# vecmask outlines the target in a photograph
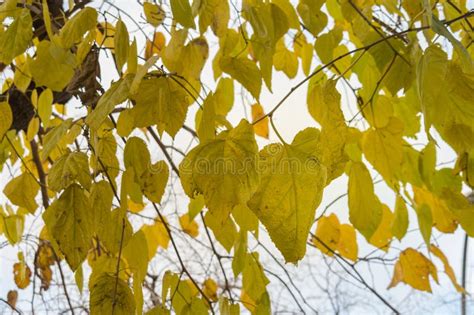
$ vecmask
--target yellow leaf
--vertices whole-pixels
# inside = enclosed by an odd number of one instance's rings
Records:
[[[372,179],[365,165],[360,162],[353,162],[350,168],[349,175],[348,191],[349,213],[349,217],[351,222],[356,229],[360,231],[363,236],[368,240],[373,236],[382,219],[382,210],[379,202],[377,202],[374,192]]]
[[[447,275],[458,292],[461,293],[465,294],[466,290],[461,286],[459,284],[456,279],[456,277],[454,271],[450,265],[448,260],[446,256],[444,254],[439,248],[432,244],[431,243],[430,249],[431,253],[432,253],[441,260],[444,266],[444,270]]]
[[[72,47],[75,43],[79,42],[87,31],[94,29],[97,23],[97,19],[98,13],[94,8],[90,7],[86,7],[81,10],[69,20],[67,22],[62,28],[60,32],[60,37],[62,44],[64,48],[68,48]]]
[[[149,59],[151,56],[156,55],[160,56],[162,51],[166,44],[166,40],[164,35],[160,32],[154,32],[153,37],[152,41],[151,41],[147,39],[146,44],[145,55],[145,59]]]
[[[340,227],[340,235],[339,242],[337,245],[337,249],[341,256],[342,256],[355,262],[358,257],[358,249],[356,233],[354,227],[348,224],[341,224]]]
[[[165,190],[169,175],[169,169],[167,164],[163,161],[160,161],[150,166],[140,179],[140,184],[142,188],[143,194],[151,201],[156,203],[160,203]]]
[[[133,130],[135,125],[134,118],[131,110],[130,109],[126,109],[120,113],[120,115],[117,121],[117,132],[119,136],[124,137],[128,137]]]
[[[401,253],[399,259],[396,264],[392,281],[388,288],[392,288],[402,281],[414,288],[421,291],[431,292],[430,275],[437,281],[437,272],[436,268],[432,262],[422,254],[412,248],[408,248]]]
[[[141,82],[139,88],[139,94],[132,96],[136,103],[131,111],[134,118],[135,126],[142,128],[154,125],[157,125],[159,132],[166,131],[170,136],[174,137],[183,124],[188,110],[189,100],[189,96],[181,86],[170,78],[162,77],[155,77]]]
[[[90,215],[90,207],[88,198],[84,193],[82,188],[76,184],[73,184],[66,189],[62,195],[47,208],[43,215],[44,222],[52,236],[57,242],[67,261],[72,270],[75,271],[86,257],[91,244],[90,243],[92,238],[93,226],[92,218]]]
[[[318,222],[315,234],[316,237],[313,240],[313,242],[317,248],[318,248],[325,254],[329,256],[333,256],[333,254],[336,250],[340,242],[340,238],[341,234],[339,221],[335,213],[330,215],[321,217]]]
[[[193,220],[191,220],[189,214],[185,214],[181,216],[180,216],[179,220],[181,228],[183,229],[183,231],[194,238],[196,238],[199,234],[199,228],[198,223]]]
[[[9,242],[9,243],[13,245],[21,241],[23,234],[24,229],[25,217],[21,215],[14,214],[4,215],[0,214],[0,219],[2,220],[0,223],[0,232],[2,232]],[[1,211],[1,206],[0,209]]]
[[[260,136],[267,139],[269,138],[269,120],[267,116],[257,123],[253,125],[255,133]],[[264,110],[262,106],[258,103],[255,104],[251,106],[252,116],[252,121],[254,122],[265,116]]]
[[[196,115],[196,131],[199,138],[200,142],[204,142],[215,139],[216,133],[216,108],[219,104],[217,103],[217,99],[211,92],[204,101],[202,106],[202,110],[198,111]]]
[[[116,25],[116,30],[114,38],[115,54],[116,65],[119,72],[121,72],[123,65],[127,62],[129,50],[129,34],[126,26],[124,22],[120,19]]]
[[[199,30],[202,35],[207,29],[210,25],[212,30],[217,37],[222,37],[226,33],[230,16],[229,4],[227,1],[213,0],[202,1],[199,10]]]
[[[261,92],[262,79],[260,71],[254,62],[246,58],[241,58],[224,57],[220,59],[220,66],[222,70],[228,74],[233,78],[238,81],[241,85],[251,93],[254,98],[258,100]]]
[[[74,75],[74,70],[76,66],[76,60],[74,55],[67,49],[61,47],[55,43],[44,40],[37,45],[36,56],[34,59],[29,59],[29,68],[37,86],[45,86],[54,91],[62,91],[69,83]]]
[[[209,278],[210,279],[206,279],[203,284],[203,291],[207,298],[214,302],[218,300],[217,292],[218,286],[217,288],[217,284],[213,279]]]
[[[98,30],[96,33],[96,41],[100,47],[109,48],[113,53],[114,47],[114,41],[115,33],[116,31],[114,26],[108,22],[101,22],[97,28]]]
[[[26,91],[31,81],[31,75],[28,64],[25,59],[24,61],[23,55],[20,56],[22,60],[20,63],[18,60],[19,58],[16,59],[16,67],[13,81],[15,85],[18,89],[24,93],[26,93]]]
[[[142,284],[146,275],[148,266],[148,259],[149,255],[147,251],[148,247],[147,242],[145,235],[143,231],[139,230],[131,237],[127,245],[123,250],[123,256],[128,263],[129,271],[133,273],[133,285],[135,302],[138,309],[142,309],[143,305],[143,299]]]
[[[44,126],[47,127],[49,126],[51,114],[52,114],[53,96],[51,89],[45,89],[39,96],[37,109],[39,118],[40,118]]]
[[[160,221],[156,221],[153,225],[144,225],[141,229],[145,234],[147,240],[149,259],[150,261],[154,257],[159,247],[166,249],[168,246],[170,240],[169,235],[164,224]]]
[[[308,30],[312,33],[314,37],[318,37],[318,34],[323,30],[327,23],[328,19],[325,13],[321,12],[321,7],[325,1],[311,0],[300,0],[297,6],[297,10],[301,18],[303,23]]]
[[[234,84],[232,79],[228,78],[221,78],[218,83],[214,94],[217,101],[216,102],[217,105],[215,109],[217,115],[221,115],[223,117],[227,116],[229,112],[234,104]]]
[[[254,301],[253,306],[258,306],[261,299],[266,293],[266,287],[269,282],[268,278],[267,278],[259,261],[259,257],[257,253],[253,252],[247,254],[246,264],[243,271],[242,280],[242,292],[249,297],[251,301]]]
[[[32,273],[29,267],[23,262],[18,262],[13,265],[14,280],[18,288],[23,289],[25,289],[29,285],[31,280],[30,280]]]
[[[135,314],[136,306],[133,294],[127,283],[123,280],[107,273],[101,273],[92,286],[90,292],[90,309],[91,315],[109,314],[124,315]]]
[[[37,208],[37,204],[35,200],[40,187],[38,183],[33,176],[29,173],[24,173],[19,176],[11,180],[5,187],[3,191],[9,200],[14,204],[18,206],[26,209],[33,214]]]
[[[182,25],[187,28],[195,28],[194,18],[192,12],[191,6],[189,2],[189,0],[170,0],[171,9],[173,14],[173,18],[174,20]]]
[[[12,124],[13,120],[12,112],[9,103],[5,102],[0,102],[0,140],[3,140],[3,137],[10,128]]]
[[[160,6],[153,3],[147,2],[146,1],[143,5],[144,11],[145,16],[148,23],[155,27],[157,27],[162,24],[162,23],[165,18],[165,12]]]
[[[276,45],[276,50],[273,56],[273,60],[274,66],[276,70],[284,72],[288,78],[293,78],[296,76],[298,69],[298,60],[296,54],[288,49],[285,45],[283,39],[280,39]]]
[[[32,141],[38,132],[39,130],[40,125],[40,121],[38,117],[33,117],[30,121],[28,125],[26,136],[27,141]]]
[[[362,147],[366,158],[383,177],[387,181],[393,181],[395,175],[398,171],[400,169],[403,157],[403,142],[402,137],[403,127],[402,122],[395,118],[391,118],[390,122],[386,127],[377,129],[369,130],[364,134]]]
[[[6,64],[10,64],[15,57],[23,53],[28,47],[33,35],[32,28],[32,20],[30,10],[26,8],[23,8],[17,17],[4,32],[0,32],[0,47],[3,47],[0,51],[0,62]]]
[[[365,119],[370,123],[372,127],[377,128],[384,128],[389,124],[390,120],[393,115],[393,109],[392,100],[388,96],[380,95],[375,98],[375,101],[371,102],[365,105],[362,109],[362,113]]]
[[[274,0],[273,3],[277,5],[285,14],[287,16],[288,22],[290,27],[296,29],[300,29],[300,23],[294,7],[290,1],[288,0]]]
[[[215,216],[211,212],[207,212],[205,216],[205,221],[207,228],[211,229],[217,241],[223,246],[229,254],[236,241],[237,235],[237,230],[234,222],[230,216],[223,223],[219,222],[220,218]]]
[[[414,195],[414,199],[417,206],[420,207],[424,204],[428,206],[432,216],[433,224],[439,231],[446,233],[451,233],[455,231],[457,227],[457,222],[454,214],[449,208],[445,201],[426,189],[413,186]]]
[[[128,98],[130,87],[134,77],[134,75],[126,75],[125,78],[113,83],[107,91],[102,95],[97,104],[96,108],[86,117],[86,122],[93,130],[97,130],[104,121],[108,115],[112,112],[116,105],[124,102]]]
[[[312,129],[306,129],[298,134],[291,145],[272,144],[265,147],[260,153],[259,167],[262,178],[260,186],[248,204],[266,228],[272,240],[283,255],[286,261],[295,263],[303,257],[306,251],[306,245],[310,228],[314,219],[315,211],[321,200],[323,189],[326,183],[326,168],[319,161],[318,142],[308,143],[306,134],[311,133]]]
[[[247,205],[243,204],[238,204],[240,205],[235,206],[232,211],[232,215],[234,219],[239,226],[241,231],[257,231],[259,223],[258,219],[252,211]]]
[[[339,44],[342,39],[342,33],[339,28],[335,28],[326,33],[320,35],[315,42],[314,47],[319,57],[324,64],[331,62],[334,58],[334,50]]]
[[[89,168],[88,155],[82,152],[72,152],[64,155],[54,163],[48,175],[48,187],[56,192],[66,188],[75,181],[78,181],[84,188],[89,189],[91,184],[91,178]]]
[[[397,195],[395,207],[394,219],[391,228],[392,234],[400,240],[404,237],[407,231],[409,222],[408,213],[405,202],[401,196]]]
[[[391,226],[392,226],[394,218],[393,214],[388,207],[384,204],[382,204],[382,219],[379,225],[374,233],[370,239],[370,243],[378,248],[383,250],[387,252],[392,238]]]
[[[213,140],[200,144],[189,152],[179,167],[183,189],[190,198],[194,197],[196,193],[203,193],[207,208],[222,224],[226,221],[233,207],[239,204],[247,202],[255,191],[259,182],[259,178],[256,168],[257,152],[258,148],[254,136],[252,126],[243,119],[238,126],[231,130],[222,132]]]

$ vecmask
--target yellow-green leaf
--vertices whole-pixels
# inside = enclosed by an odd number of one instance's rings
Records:
[[[246,58],[238,57],[222,57],[220,60],[220,66],[222,70],[228,74],[237,81],[252,94],[253,97],[258,100],[261,92],[262,79],[260,71],[254,62]]]
[[[318,143],[308,143],[304,133],[312,131],[308,128],[296,136],[292,144],[271,144],[261,150],[259,163],[262,178],[258,189],[248,204],[266,228],[272,240],[283,255],[286,261],[296,263],[305,255],[309,231],[315,215],[315,211],[321,200],[323,189],[326,183],[326,169],[320,162],[321,157],[318,153]]]
[[[50,118],[52,113],[53,99],[53,94],[51,90],[52,89],[45,89],[40,95],[38,99],[38,105],[37,107],[38,115],[42,122],[45,127],[49,127]]]
[[[146,3],[143,3],[144,12],[147,22],[152,25],[152,26],[157,27],[162,23],[165,17],[165,13],[163,9],[159,6],[153,3],[148,2],[144,2]]]
[[[43,215],[43,218],[49,232],[56,241],[65,257],[67,262],[73,271],[78,268],[86,257],[91,244],[93,226],[92,215],[88,198],[84,193],[82,188],[78,184],[73,184],[66,189],[62,195],[47,208]]]
[[[382,219],[382,210],[379,202],[377,202],[374,192],[372,179],[365,165],[360,162],[353,162],[350,167],[348,188],[349,216],[350,220],[354,227],[364,235],[366,239],[370,239],[373,234],[374,234]]]
[[[195,28],[194,18],[192,12],[191,6],[189,2],[189,0],[170,0],[171,8],[173,15],[174,20],[175,20],[182,25],[187,28]]]
[[[115,48],[114,50],[117,69],[121,72],[123,66],[126,62],[128,58],[129,48],[129,34],[127,28],[125,24],[122,20],[119,20],[116,25],[116,30],[114,38],[114,44]]]
[[[23,8],[17,18],[10,25],[5,32],[0,32],[0,62],[5,64],[9,64],[15,57],[23,53],[28,47],[33,35],[32,26],[32,20],[30,10],[26,8]]]
[[[184,89],[177,83],[171,79],[163,77],[155,77],[150,79],[142,81],[139,88],[139,93],[133,97],[136,103],[132,110],[134,120],[136,127],[146,127],[156,125],[160,133],[166,131],[170,136],[174,137],[183,124],[187,113],[189,102],[189,97]]]
[[[38,206],[35,199],[40,187],[38,183],[35,179],[31,174],[26,172],[8,182],[4,188],[3,192],[12,203],[20,207],[27,209],[30,213],[34,213]]]
[[[96,108],[86,117],[86,122],[93,130],[97,130],[108,115],[112,112],[116,105],[124,102],[128,97],[131,83],[134,77],[133,75],[126,75],[125,78],[113,83],[110,87],[101,97],[98,102]]]
[[[91,315],[111,314],[120,315],[126,315],[135,314],[136,306],[133,294],[131,290],[125,281],[111,274],[103,273],[97,278],[90,291],[90,309]]]
[[[408,228],[409,220],[407,208],[405,202],[399,194],[396,199],[395,207],[394,220],[391,228],[392,234],[400,240],[404,237],[406,233]]]
[[[48,175],[48,187],[55,191],[59,191],[67,187],[76,181],[80,183],[84,188],[89,189],[91,184],[91,179],[87,154],[80,152],[72,152],[64,155],[55,162]]]
[[[221,223],[225,222],[233,207],[239,204],[247,202],[255,191],[259,182],[259,178],[256,168],[257,152],[258,148],[254,136],[252,126],[243,119],[238,126],[231,130],[222,132],[214,140],[202,143],[190,151],[180,165],[181,182],[187,195],[192,198],[197,193],[202,193],[208,208]]]
[[[83,37],[86,32],[96,27],[98,14],[94,8],[90,7],[86,7],[81,10],[69,20],[67,22],[62,28],[60,32],[60,37],[62,44],[64,48],[69,48],[80,41]]]
[[[74,70],[76,66],[76,60],[74,55],[67,49],[61,47],[55,43],[44,40],[38,44],[35,58],[29,60],[30,72],[35,80],[36,86],[45,86],[54,91],[62,91],[69,83],[74,75]]]
[[[0,102],[0,140],[4,138],[3,137],[10,128],[12,124],[13,120],[12,112],[9,103],[5,102]]]

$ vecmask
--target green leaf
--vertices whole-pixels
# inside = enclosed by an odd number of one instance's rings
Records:
[[[92,215],[88,198],[84,193],[82,188],[78,184],[73,184],[66,189],[62,195],[47,208],[42,216],[50,234],[56,240],[70,267],[74,271],[78,268],[87,256],[88,251],[91,245],[93,226]]]
[[[175,20],[182,25],[187,28],[195,28],[194,18],[192,12],[191,5],[189,4],[189,0],[170,0],[171,8],[173,15],[174,20]]]
[[[0,51],[0,62],[6,64],[10,64],[15,57],[25,52],[31,40],[33,35],[32,26],[32,20],[29,9],[25,8],[21,10],[19,15],[10,25],[5,32],[0,33],[0,47],[3,47]]]
[[[84,188],[89,189],[91,184],[91,179],[87,154],[80,152],[72,152],[64,155],[55,162],[48,175],[48,187],[55,191],[59,191],[67,187],[76,181],[78,181]]]
[[[96,27],[98,14],[94,8],[86,7],[81,10],[69,20],[67,22],[61,30],[60,33],[60,37],[62,44],[64,48],[68,48],[72,47],[76,43],[80,42],[86,32],[95,28]]]
[[[305,254],[309,231],[314,219],[316,209],[321,201],[323,189],[326,184],[326,169],[320,162],[321,157],[318,153],[318,143],[310,143],[304,134],[312,131],[308,129],[299,133],[291,145],[272,144],[265,147],[260,153],[259,167],[263,170],[261,182],[257,191],[248,204],[266,228],[272,240],[288,262],[297,263]]]
[[[103,273],[96,280],[90,291],[90,307],[91,315],[111,314],[120,315],[126,315],[135,314],[136,308],[135,301],[131,290],[125,281],[111,274]]]
[[[180,165],[181,183],[187,195],[192,198],[197,193],[203,193],[206,205],[211,212],[221,223],[225,222],[233,207],[247,202],[255,191],[259,182],[259,178],[256,167],[257,153],[258,148],[255,139],[252,126],[243,119],[238,126],[231,130],[222,132],[214,140],[202,143],[190,151]]]
[[[350,167],[349,174],[348,192],[349,214],[350,221],[357,230],[368,240],[370,239],[377,229],[382,219],[382,209],[380,203],[375,197],[372,179],[365,165],[360,162],[353,162]]]

